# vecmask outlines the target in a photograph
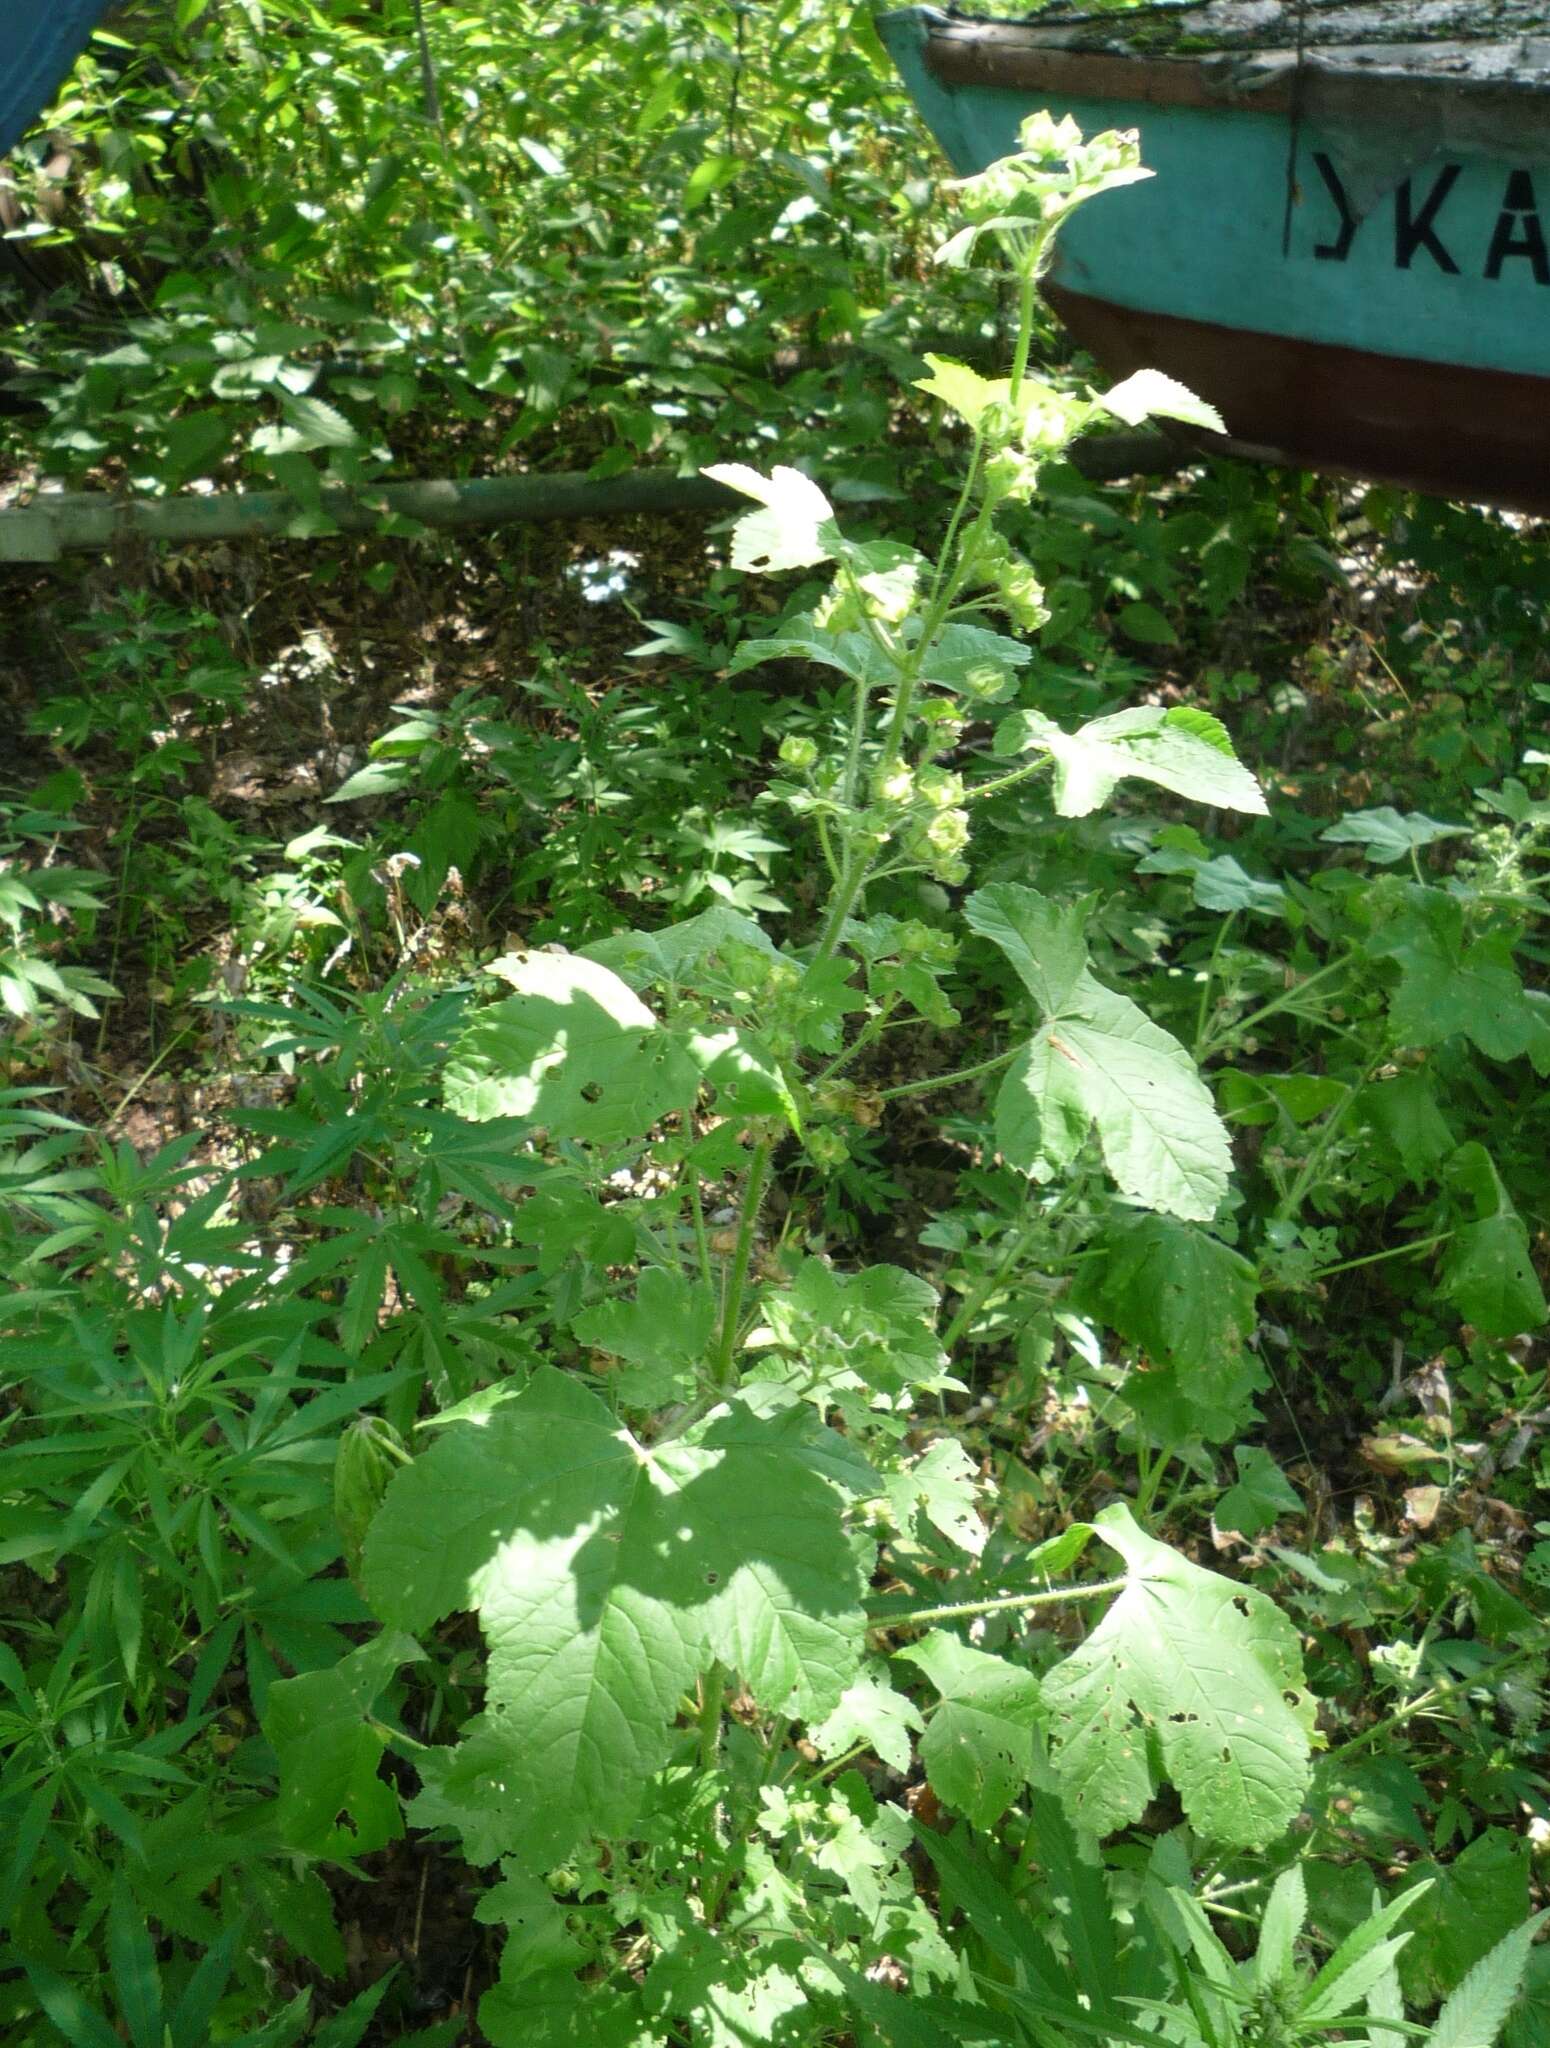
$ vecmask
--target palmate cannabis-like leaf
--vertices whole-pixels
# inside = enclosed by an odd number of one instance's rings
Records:
[[[854,1470],[854,1460],[805,1408],[730,1402],[689,1437],[649,1451],[622,1430],[605,1404],[573,1379],[546,1369],[478,1426],[456,1424],[394,1481],[366,1544],[365,1586],[376,1612],[410,1629],[464,1608],[478,1610],[488,1644],[487,1711],[458,1754],[444,1788],[453,1798],[503,1811],[508,1835],[536,1859],[557,1858],[588,1830],[615,1833],[632,1819],[644,1783],[666,1756],[668,1732],[695,1677],[716,1660],[735,1671],[766,1710],[812,1717],[831,1711],[856,1671],[863,1641],[860,1564],[842,1523],[844,1497],[831,1475]]]
[[[1155,1788],[1148,1754],[1152,1743],[1197,1833],[1221,1845],[1260,1848],[1281,1834],[1299,1811],[1308,1782],[1314,1702],[1304,1689],[1298,1638],[1293,1626],[1265,1595],[1198,1567],[1140,1529],[1125,1506],[1115,1505],[1096,1518],[1094,1529],[1126,1562],[1126,1586],[1087,1641],[1042,1681],[1057,1771],[1068,1810],[1080,1825],[1101,1835],[1138,1821]]]
[[[1506,1934],[1471,1970],[1446,2001],[1429,2035],[1426,2048],[1493,2048],[1525,1976],[1534,1939],[1550,1919],[1550,1913],[1541,1912]]]

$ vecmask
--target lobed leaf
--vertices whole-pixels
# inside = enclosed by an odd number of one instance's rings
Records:
[[[1208,1839],[1237,1847],[1260,1848],[1282,1833],[1299,1811],[1308,1781],[1314,1703],[1303,1688],[1299,1642],[1293,1625],[1264,1595],[1201,1568],[1145,1533],[1118,1503],[1096,1518],[1097,1534],[1126,1561],[1126,1586],[1087,1641],[1043,1680],[1056,1768],[1068,1809],[1079,1824],[1101,1835],[1138,1821],[1153,1791],[1148,1749],[1153,1742],[1193,1827]]]

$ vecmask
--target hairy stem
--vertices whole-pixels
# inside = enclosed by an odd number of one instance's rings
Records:
[[[725,1386],[731,1374],[753,1246],[772,1153],[772,1143],[766,1140],[754,1147],[732,1261],[727,1271],[721,1323],[712,1368],[712,1381],[718,1387]]]
[[[1127,1582],[1124,1576],[1083,1585],[1003,1596],[879,1616],[871,1623],[875,1627],[891,1629],[1020,1609],[1034,1609],[1107,1596],[1124,1590]]]

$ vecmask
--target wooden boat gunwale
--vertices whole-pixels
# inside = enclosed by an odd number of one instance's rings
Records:
[[[1452,147],[1500,140],[1503,123],[1524,146],[1550,148],[1550,20],[1542,44],[1520,71],[1483,73],[1445,68],[1451,51],[1460,57],[1520,42],[1512,37],[1453,39],[1447,45],[1238,43],[1211,49],[1190,48],[1187,36],[1167,47],[1147,44],[1146,22],[1161,16],[1181,19],[1204,11],[1187,0],[1122,15],[1041,14],[1020,22],[924,9],[926,67],[943,85],[1003,88],[1192,109],[1291,114],[1314,125],[1357,127],[1372,119],[1418,126]],[[1081,40],[1087,27],[1108,32],[1099,47]],[[1308,20],[1333,10],[1309,0]]]
[[[1181,0],[1123,15],[1064,12],[1011,23],[904,7],[878,22],[920,110],[961,174],[1014,147],[1017,118],[1043,104],[1090,127],[1138,126],[1158,180],[1118,194],[1065,231],[1046,290],[1057,313],[1114,377],[1150,365],[1175,376],[1218,406],[1230,429],[1221,449],[1550,515],[1550,78],[1550,35],[1538,36],[1540,0],[1502,0],[1502,12],[1537,31],[1529,38],[1474,36],[1460,58],[1390,40],[1380,45],[1331,42],[1344,25],[1401,24],[1407,8],[1459,22],[1474,0],[1308,0],[1306,21],[1325,30],[1301,49],[1250,44],[1253,30],[1303,18],[1298,0]],[[1231,44],[1198,48],[1180,30],[1204,17],[1234,23]],[[1126,44],[1136,21],[1163,21],[1169,33]]]

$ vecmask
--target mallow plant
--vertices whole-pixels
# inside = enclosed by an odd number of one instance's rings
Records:
[[[1132,136],[1083,137],[1041,114],[1024,125],[1019,152],[955,187],[965,220],[941,260],[1009,259],[1021,309],[1010,374],[997,380],[937,357],[923,386],[967,427],[968,462],[935,559],[895,541],[849,538],[818,482],[792,468],[713,470],[754,503],[733,530],[732,565],[754,576],[821,572],[827,587],[735,652],[733,667],[799,660],[833,671],[846,695],[844,743],[788,738],[775,788],[823,878],[812,930],[779,938],[732,903],[585,947],[508,953],[490,970],[505,992],[465,1014],[444,1064],[443,1102],[522,1161],[504,1259],[543,1278],[537,1362],[423,1421],[412,1450],[350,1447],[351,1568],[383,1630],[337,1669],[272,1686],[266,1718],[298,1851],[349,1854],[348,1814],[375,1807],[384,1744],[419,1774],[410,1819],[457,1835],[470,1862],[494,1869],[480,1916],[506,1932],[501,1974],[480,2015],[495,2044],[822,2041],[866,2031],[898,2042],[1295,2039],[1220,2030],[1237,1981],[1186,1908],[1191,1857],[1271,1852],[1301,1813],[1317,1732],[1295,1627],[1264,1595],[1170,1548],[1125,1501],[1034,1539],[1001,1525],[979,1469],[941,1420],[959,1381],[933,1286],[902,1266],[843,1270],[777,1234],[770,1188],[801,1158],[820,1170],[845,1154],[869,1049],[913,1021],[950,1033],[958,934],[940,904],[973,881],[975,808],[993,791],[1041,776],[1060,815],[1094,813],[1125,777],[1210,806],[1261,812],[1261,792],[1213,715],[1139,705],[1066,731],[1036,706],[1039,586],[1002,524],[1037,493],[1041,468],[1092,425],[1160,413],[1211,425],[1209,410],[1167,378],[1143,372],[1101,396],[1072,395],[1029,368],[1035,289],[1066,214],[1143,175]],[[1114,1201],[1189,1233],[1213,1221],[1229,1193],[1228,1136],[1188,1051],[1091,965],[1092,897],[1058,901],[1004,879],[966,894],[961,925],[1004,954],[1022,991],[1019,1023],[996,1055],[912,1088],[986,1077],[997,1146],[1041,1219],[1105,1175]],[[484,1706],[451,1744],[421,1745],[388,1703],[440,1622],[474,1613],[484,1638]],[[1166,1786],[1179,1803],[1153,1915],[1109,1925],[1096,1841],[1137,1825]],[[901,914],[900,878],[936,886],[936,916]],[[1193,1957],[1170,2024],[1173,1975],[1165,1953]],[[1300,1976],[1287,2010],[1311,2017]]]

